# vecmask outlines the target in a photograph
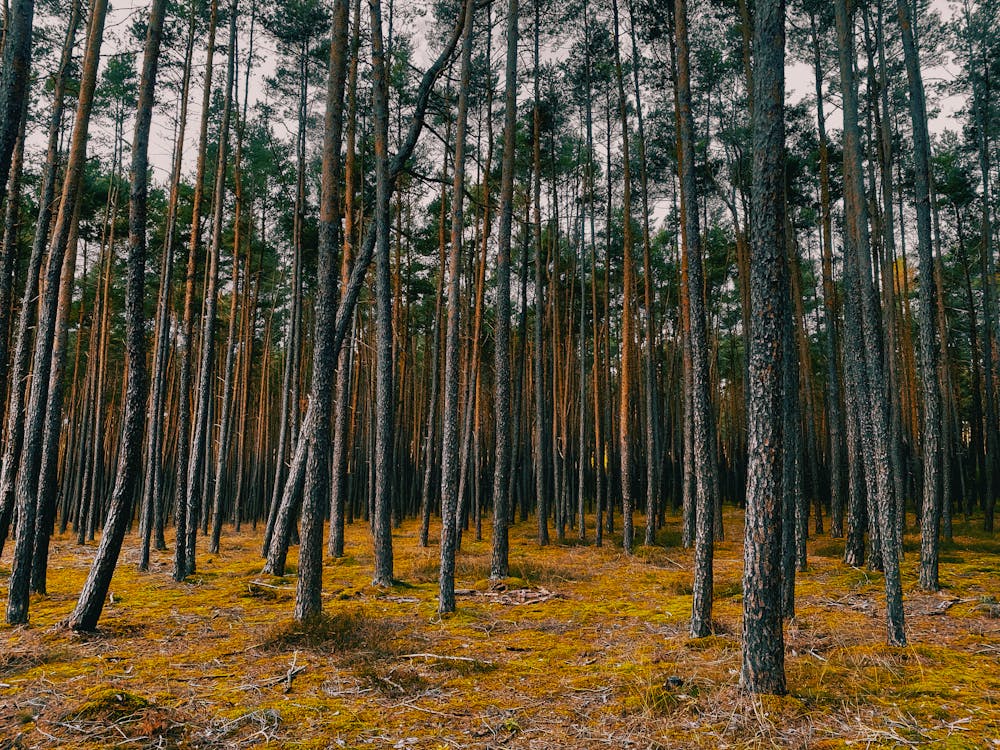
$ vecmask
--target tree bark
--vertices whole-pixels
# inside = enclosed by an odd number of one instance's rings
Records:
[[[218,9],[218,0],[212,0],[208,34],[198,153],[192,210],[191,229],[186,267],[183,318],[178,338],[179,378],[178,420],[177,425],[175,488],[175,546],[173,579],[181,582],[193,569],[189,554],[188,536],[192,537],[190,548],[194,550],[193,537],[197,530],[197,509],[192,504],[189,495],[189,467],[191,452],[191,381],[195,280],[198,248],[201,236],[201,215],[207,151],[208,128]]]
[[[86,147],[107,7],[106,0],[94,0],[91,9],[86,53],[81,78],[76,120],[64,178],[58,214],[50,240],[43,296],[40,300],[31,371],[32,379],[25,421],[24,443],[20,458],[15,494],[18,515],[17,536],[12,565],[7,612],[8,624],[26,623],[28,615],[28,599],[41,463],[43,429],[60,283],[64,255],[71,235],[75,208],[86,160]]]
[[[375,566],[373,585],[390,587],[393,582],[393,559],[391,525],[391,509],[393,498],[393,446],[394,416],[392,302],[391,294],[389,244],[392,180],[388,155],[388,75],[380,0],[369,0],[372,41],[374,136],[376,191],[372,231],[375,237],[376,283],[375,297],[376,317],[376,398],[374,467],[375,471],[375,494],[372,524],[375,550]]]
[[[539,0],[534,0],[533,46],[534,50],[532,131],[532,166],[531,173],[533,181],[532,216],[535,276],[534,281],[533,370],[532,378],[534,391],[535,492],[538,543],[543,546],[549,543],[548,521],[549,503],[549,488],[548,475],[550,463],[549,448],[551,443],[545,403],[545,359],[543,329],[544,306],[541,214],[541,155],[540,66],[539,49],[540,21]]]
[[[352,356],[349,347],[338,352],[337,363],[332,465],[330,524],[328,554],[335,558],[343,557],[344,551],[344,525],[346,494],[348,405],[349,401]],[[346,287],[349,281],[351,265],[354,259],[355,227],[355,214],[357,78],[361,15],[360,0],[353,0],[353,20],[347,88],[347,125],[344,168],[344,212],[343,245],[341,261],[341,287]]]
[[[28,116],[24,101],[29,84],[32,53],[32,31],[34,15],[34,0],[13,0],[6,13],[2,57],[3,63],[0,67],[0,194],[6,193],[14,149],[21,129],[22,120]]]
[[[166,0],[153,0],[150,11],[139,92],[132,152],[126,303],[126,351],[128,362],[123,422],[122,444],[111,503],[104,532],[93,564],[77,604],[68,621],[71,629],[87,631],[96,628],[132,513],[132,506],[141,466],[143,416],[146,403],[146,353],[143,314],[145,271],[148,180],[148,147],[156,78],[166,5]]]
[[[337,252],[340,239],[339,217],[341,180],[340,153],[343,122],[343,100],[347,60],[348,0],[337,0],[333,19],[324,129],[320,205],[319,246],[317,265],[317,296],[315,304],[315,329],[310,404],[315,411],[303,495],[300,551],[294,617],[300,621],[316,615],[322,610],[322,538],[329,487],[329,458],[332,403],[336,358],[334,351],[334,323],[337,276]]]
[[[464,226],[463,209],[464,205],[467,121],[474,20],[474,2],[467,0],[463,6],[464,27],[460,67],[460,83],[455,132],[455,146],[451,222],[451,241],[448,260],[447,293],[447,325],[445,343],[444,402],[442,438],[441,523],[439,594],[438,613],[446,613],[455,611],[454,571],[458,532],[458,446],[459,326],[459,280]]]
[[[845,280],[850,304],[854,307],[860,326],[845,325],[845,329],[853,329],[853,340],[847,343],[852,352],[860,402],[858,411],[866,464],[865,471],[869,497],[877,506],[877,518],[870,519],[879,531],[885,576],[888,640],[893,645],[905,645],[901,585],[893,519],[895,489],[890,466],[888,412],[882,364],[882,335],[878,301],[872,278],[870,240],[862,170],[857,97],[854,70],[853,14],[848,11],[847,0],[834,0],[839,47],[844,117],[844,165],[846,233]]]
[[[24,281],[23,302],[18,317],[13,357],[8,366],[10,375],[7,396],[6,427],[2,465],[0,469],[0,554],[6,541],[14,505],[16,475],[23,444],[26,390],[29,373],[32,340],[31,336],[38,305],[30,302],[37,299],[40,273],[54,207],[59,163],[59,148],[68,73],[79,14],[79,3],[76,3],[76,16],[71,13],[59,69],[56,78],[49,126],[46,159],[40,190],[34,236]]]
[[[938,540],[941,504],[941,395],[939,390],[938,355],[937,305],[932,242],[930,183],[930,146],[924,90],[918,54],[910,14],[910,7],[906,0],[897,0],[897,9],[901,30],[909,90],[910,110],[913,129],[914,182],[917,223],[919,270],[920,275],[919,296],[920,375],[924,408],[922,429],[923,489],[921,524],[920,586],[934,592],[939,588],[938,573]]]
[[[163,494],[162,480],[164,469],[161,457],[164,429],[164,403],[166,396],[166,382],[171,334],[170,306],[174,259],[174,247],[181,174],[183,163],[183,146],[186,129],[196,14],[192,5],[190,12],[182,76],[179,111],[165,227],[164,247],[160,267],[160,285],[157,298],[156,327],[151,382],[151,392],[147,422],[148,426],[147,453],[140,524],[140,552],[139,571],[148,570],[152,534],[157,533],[156,543],[158,549],[165,549],[160,546],[163,522],[162,516]]]
[[[630,425],[633,346],[633,335],[634,247],[631,211],[631,174],[629,144],[629,127],[619,47],[619,29],[617,0],[613,0],[613,29],[615,72],[618,90],[618,104],[620,124],[622,129],[623,201],[623,259],[621,343],[619,375],[619,398],[618,410],[623,526],[623,549],[627,555],[632,553],[634,526],[633,521],[634,501],[632,493],[633,475],[633,463],[631,453],[631,429]]]
[[[685,457],[694,469],[696,488],[696,516],[694,590],[690,631],[692,637],[702,637],[710,634],[713,590],[714,517],[718,490],[717,467],[714,460],[715,443],[713,417],[709,394],[708,346],[706,329],[702,257],[694,162],[694,131],[691,104],[691,85],[686,0],[675,0],[678,75],[677,96],[679,113],[681,209],[684,231],[682,235],[687,263],[687,291],[689,318],[690,360],[689,380],[691,413],[692,453]]]
[[[212,487],[212,530],[209,551],[214,554],[219,552],[224,500],[228,490],[227,472],[233,417],[236,357],[237,315],[241,286],[240,281],[241,247],[244,233],[243,224],[244,197],[242,175],[242,163],[245,125],[249,91],[249,76],[253,53],[253,37],[256,18],[256,5],[252,4],[251,12],[248,62],[245,74],[243,112],[237,121],[237,142],[233,168],[234,194],[235,200],[233,224],[232,265],[229,316],[223,372],[223,385],[221,395],[221,412],[219,420],[218,451]],[[236,108],[240,107],[237,99]]]
[[[513,210],[517,109],[516,105],[517,85],[518,14],[519,0],[508,0],[506,32],[507,40],[505,72],[504,124],[501,169],[500,214],[496,279],[497,287],[497,319],[495,335],[495,366],[494,417],[496,426],[495,435],[495,458],[493,484],[493,534],[490,576],[493,580],[505,579],[509,573],[509,492],[511,456],[510,331],[511,304],[510,257]]]
[[[743,656],[740,676],[741,686],[755,693],[784,694],[785,686],[781,595],[782,487],[788,476],[783,470],[783,454],[789,447],[784,440],[782,399],[788,399],[789,380],[778,363],[797,356],[784,331],[790,321],[786,243],[784,153],[784,0],[758,0],[755,6],[754,49],[753,178],[751,221],[751,320],[748,419],[748,477],[744,551],[743,599]],[[797,392],[797,378],[790,385]]]
[[[212,426],[210,416],[212,405],[215,352],[215,332],[218,297],[217,291],[226,191],[227,161],[231,122],[237,39],[236,32],[237,0],[232,0],[229,9],[229,38],[222,118],[218,142],[213,201],[212,233],[207,261],[207,282],[203,308],[199,378],[196,391],[197,402],[187,481],[188,508],[196,515],[189,514],[187,529],[187,575],[196,571],[196,520],[207,517],[207,509],[203,507],[207,499],[202,476],[209,476],[207,453],[210,447]]]
[[[823,101],[823,80],[821,48],[814,12],[810,17],[815,77],[817,123],[819,139],[820,193],[822,220],[822,261],[821,266],[824,312],[827,394],[829,484],[830,482],[830,535],[835,538],[844,536],[844,509],[843,490],[845,486],[843,465],[844,451],[844,433],[840,387],[839,348],[837,324],[837,295],[833,278],[833,240],[830,183],[829,150]]]

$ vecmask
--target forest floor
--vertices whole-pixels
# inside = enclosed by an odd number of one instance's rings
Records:
[[[171,581],[171,553],[155,553],[151,573],[136,573],[134,549],[124,553],[98,633],[79,636],[59,627],[74,605],[94,549],[63,535],[54,541],[48,596],[32,599],[30,627],[0,627],[0,747],[158,747],[537,748],[1000,747],[1000,540],[957,524],[955,541],[941,549],[942,592],[930,596],[916,588],[917,536],[908,534],[903,568],[909,646],[886,647],[881,576],[842,564],[842,541],[820,536],[809,544],[809,571],[798,575],[797,618],[785,627],[789,696],[756,698],[739,693],[742,517],[732,512],[726,518],[729,541],[717,545],[715,563],[715,636],[689,639],[692,554],[679,547],[676,518],[658,538],[666,547],[640,548],[631,559],[615,548],[570,543],[538,548],[530,521],[512,530],[511,573],[504,591],[489,589],[490,544],[467,533],[458,563],[458,613],[442,619],[436,615],[438,547],[418,548],[416,523],[407,521],[395,534],[395,572],[401,582],[391,589],[371,588],[372,558],[365,524],[348,527],[348,558],[324,565],[325,617],[303,630],[292,626],[295,551],[286,578],[260,576],[259,533],[226,534],[219,555],[199,554],[198,572],[183,584]],[[5,600],[9,561],[0,564],[0,594]]]

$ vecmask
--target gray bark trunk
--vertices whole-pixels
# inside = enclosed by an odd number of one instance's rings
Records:
[[[759,0],[755,7],[754,49],[753,168],[750,281],[751,313],[748,419],[748,477],[744,551],[743,603],[743,655],[740,684],[754,693],[785,693],[784,656],[780,587],[782,532],[787,533],[782,518],[783,495],[787,496],[784,452],[788,449],[783,432],[789,423],[781,404],[798,391],[798,379],[789,377],[792,368],[786,365],[797,356],[789,334],[791,317],[786,252],[784,153],[784,0]]]
[[[160,46],[167,0],[154,0],[151,5],[139,92],[133,146],[131,177],[126,302],[126,350],[128,365],[124,408],[122,444],[108,517],[98,550],[77,604],[68,621],[69,626],[75,630],[93,630],[97,625],[132,513],[132,506],[141,466],[143,416],[146,403],[146,353],[143,314],[145,275],[148,169],[147,154]]]

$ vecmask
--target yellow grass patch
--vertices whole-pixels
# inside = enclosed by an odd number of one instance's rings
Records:
[[[917,589],[915,536],[909,536],[903,571],[909,647],[887,648],[880,574],[843,565],[843,542],[823,537],[810,542],[809,571],[798,575],[796,619],[785,626],[789,696],[754,698],[738,691],[742,595],[741,516],[731,512],[726,518],[729,541],[716,546],[714,636],[692,642],[687,631],[691,602],[692,552],[675,547],[642,549],[628,558],[610,543],[601,549],[577,543],[537,548],[532,522],[512,531],[511,578],[500,588],[488,583],[490,544],[465,533],[457,568],[458,612],[443,618],[436,614],[438,549],[419,549],[416,522],[406,522],[395,534],[396,587],[371,588],[372,556],[365,523],[347,528],[348,558],[324,565],[324,615],[306,623],[293,623],[295,549],[285,578],[260,575],[259,535],[226,533],[219,555],[198,554],[198,572],[182,584],[170,580],[171,552],[154,553],[151,573],[136,573],[135,538],[129,538],[98,633],[79,636],[59,627],[72,608],[95,549],[65,537],[54,539],[48,596],[33,599],[29,627],[0,629],[0,741],[27,747],[166,747],[539,748],[1000,747],[1000,542],[958,525],[955,542],[942,548],[942,592],[930,595]],[[0,562],[0,594],[4,594],[9,562]],[[674,518],[660,538],[678,539]]]

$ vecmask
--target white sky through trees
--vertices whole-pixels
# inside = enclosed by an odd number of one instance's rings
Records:
[[[155,185],[164,185],[169,178],[173,148],[177,93],[161,85],[171,78],[179,80],[179,59],[176,65],[164,69],[157,97],[149,154]],[[931,135],[960,127],[956,115],[964,105],[965,95],[953,90],[959,67],[952,59],[944,59],[943,64],[924,67],[924,78],[928,93]],[[106,27],[102,56],[106,62],[110,57],[128,52],[134,53],[137,65],[142,44],[131,36],[132,25],[149,7],[143,0],[124,0],[112,4]],[[276,102],[275,92],[265,82],[275,71],[277,51],[274,39],[263,30],[258,19],[254,35],[255,66],[251,72],[250,112],[257,103],[276,105],[277,113],[291,108],[288,102]],[[422,63],[430,59],[439,43],[428,19],[425,3],[397,3],[398,8],[409,17],[403,32],[411,35],[415,51],[415,62]],[[205,40],[196,40],[194,70],[189,103],[185,153],[185,176],[193,170],[198,136]],[[786,74],[789,103],[813,96],[814,84],[812,66],[789,55]],[[240,9],[244,15],[239,43],[239,94],[241,98],[248,39],[247,21],[250,5],[244,1]],[[92,129],[91,154],[103,155],[105,143],[100,143],[105,130],[100,111],[94,113],[98,121]],[[224,73],[225,27],[218,29],[215,74],[219,86]],[[840,129],[840,115],[836,92],[825,101],[829,128]],[[271,120],[277,138],[292,138],[294,134],[293,112],[288,112],[286,121]],[[531,68],[530,36],[521,34],[521,72]],[[551,40],[543,54],[547,61],[556,62],[565,55],[565,46]],[[44,120],[34,118],[33,149],[40,151],[44,146]],[[953,14],[946,0],[932,0],[931,9],[947,20]],[[314,117],[321,113],[319,98],[322,94],[319,86],[314,86],[310,114]],[[65,31],[65,19],[43,18],[57,36]],[[499,70],[504,52],[503,43],[493,44],[494,65]],[[498,10],[493,11],[496,39],[502,36],[502,19]],[[312,127],[307,135],[312,149],[319,143],[318,127]],[[50,73],[48,68],[55,64],[54,58],[39,61],[44,68],[35,75]],[[495,116],[500,117],[503,100],[497,95],[494,100]],[[77,39],[78,50],[82,48],[84,31],[81,26]],[[936,95],[934,87],[944,83],[945,95]],[[176,49],[162,53],[178,58],[182,51]],[[890,34],[895,16],[888,19]]]
[[[176,40],[164,49],[149,147],[152,187],[167,189],[172,164],[186,16],[173,18]],[[253,33],[254,61],[250,77],[248,118],[255,118],[255,104],[271,108],[269,122],[275,139],[293,145],[295,134],[295,90],[277,91],[268,82],[280,63],[276,39],[265,30],[258,16]],[[947,50],[941,63],[924,67],[932,137],[946,130],[957,130],[961,126],[957,116],[965,102],[965,94],[954,84],[961,70]],[[395,0],[392,32],[410,37],[414,65],[422,70],[439,51],[442,25],[432,20],[429,3]],[[132,53],[137,79],[143,41],[133,37],[134,23],[148,12],[148,0],[119,0],[109,10],[102,53],[102,75],[111,57]],[[196,37],[184,152],[183,179],[194,179],[207,39]],[[321,141],[326,60],[315,61],[310,92],[307,159],[316,160]],[[38,13],[36,28],[44,24],[48,46],[56,51],[36,56],[35,76],[40,79],[53,73],[67,20]],[[789,103],[814,97],[814,75],[810,62],[797,59],[790,51],[787,59],[786,78]],[[96,109],[92,123],[88,157],[100,159],[107,170],[112,151],[113,126],[106,112]],[[30,164],[44,161],[46,117],[36,116],[48,103],[48,94],[41,95],[37,85],[29,142]],[[236,84],[241,111],[249,37],[250,0],[241,1]],[[565,58],[578,30],[569,28],[558,36],[545,38],[542,54],[545,63],[556,63]],[[495,3],[492,12],[494,39],[492,49],[494,71],[501,75],[505,53],[503,8]],[[222,87],[228,38],[226,25],[220,20],[216,38],[214,87]],[[523,19],[518,73],[525,82],[532,68],[530,18]],[[828,129],[840,130],[839,93],[828,85],[825,103]],[[660,224],[670,208],[667,201],[653,193],[649,198],[654,224]],[[123,132],[123,173],[127,173],[134,112],[130,109]],[[499,87],[493,100],[495,138],[501,138],[503,97]],[[422,148],[433,154],[440,153],[440,139],[428,129],[421,138]],[[367,69],[364,35],[359,73],[360,96],[366,95]],[[931,11],[948,20],[954,11],[945,0],[931,0]],[[82,54],[85,30],[82,23],[77,34],[77,55]],[[887,12],[887,35],[895,34],[895,14]],[[626,62],[632,53],[625,28],[622,49]],[[306,187],[314,204],[318,187],[311,178]],[[438,188],[428,185],[424,197],[425,202],[436,196]],[[327,41],[328,28],[317,32],[317,40]],[[530,86],[521,86],[521,98],[531,97]],[[230,134],[230,149],[235,149],[236,128]],[[228,0],[220,0],[220,18],[224,15]],[[269,5],[259,0],[258,13]],[[598,139],[598,151],[603,151],[603,137]],[[288,255],[288,248],[280,247],[282,257]],[[859,50],[859,66],[866,64]],[[363,34],[368,14],[363,13]],[[896,44],[886,51],[893,55]],[[383,23],[390,23],[387,11]],[[285,241],[272,233],[273,240]]]

